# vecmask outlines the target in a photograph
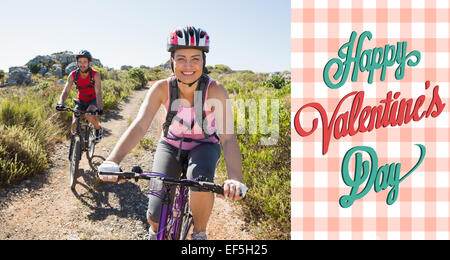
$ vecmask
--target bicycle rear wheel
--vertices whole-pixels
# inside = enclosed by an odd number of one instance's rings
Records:
[[[70,186],[72,190],[75,189],[76,184],[76,180],[78,176],[79,166],[79,162],[81,158],[81,142],[80,137],[76,136],[72,138],[74,138],[70,161]]]

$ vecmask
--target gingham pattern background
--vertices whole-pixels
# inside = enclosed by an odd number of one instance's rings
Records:
[[[450,211],[449,109],[450,105],[449,73],[450,53],[449,24],[450,11],[448,0],[437,1],[413,0],[347,0],[327,1],[291,0],[291,8],[292,121],[299,108],[308,103],[320,102],[326,110],[330,118],[341,98],[353,91],[365,91],[364,106],[377,106],[389,91],[401,92],[400,98],[415,99],[423,94],[427,97],[425,105],[429,104],[434,86],[440,85],[440,95],[446,105],[444,112],[439,117],[424,119],[398,127],[389,127],[337,140],[331,138],[329,153],[322,155],[321,120],[319,116],[319,127],[313,135],[303,138],[297,134],[292,124],[292,239],[449,239],[450,223],[449,219]],[[359,73],[358,82],[351,82],[350,76],[344,86],[336,90],[329,89],[323,81],[323,70],[329,59],[336,58],[340,47],[349,40],[352,30],[359,34],[367,30],[373,33],[372,41],[366,40],[362,50],[378,47],[384,48],[385,44],[396,45],[397,41],[408,41],[408,51],[417,50],[421,52],[421,63],[413,68],[407,66],[404,79],[399,81],[394,78],[396,66],[387,69],[386,80],[381,83],[379,70],[375,73],[373,84],[367,84],[368,72]],[[363,145],[372,147],[377,153],[380,166],[389,163],[402,163],[401,176],[407,173],[418,161],[420,150],[415,144],[424,144],[427,150],[425,160],[416,171],[400,184],[400,192],[397,202],[389,207],[385,202],[390,188],[377,194],[373,189],[362,199],[356,201],[349,209],[339,207],[339,197],[349,194],[350,189],[342,180],[340,169],[345,154],[350,148]],[[300,119],[306,130],[311,130],[312,120],[319,115],[310,108]],[[432,86],[426,91],[424,86],[428,79]],[[348,111],[349,106],[344,106],[339,111]]]

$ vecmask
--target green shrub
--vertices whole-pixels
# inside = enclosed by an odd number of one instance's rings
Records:
[[[0,70],[0,83],[3,84],[4,79],[6,75],[4,71],[2,70]]]
[[[213,71],[214,67],[210,65],[209,65],[205,67],[205,71],[206,69],[205,73],[209,74]]]
[[[221,73],[225,73],[225,74],[233,72],[231,71],[233,70],[229,67],[225,65],[215,65],[213,71],[211,72]]]
[[[0,124],[0,186],[10,185],[18,182],[29,176],[41,173],[44,170],[49,167],[47,160],[47,149],[40,141],[37,133],[21,126],[6,126]]]
[[[36,85],[31,88],[31,91],[35,92],[40,91],[42,91],[50,87],[50,83],[46,82],[42,82]]]
[[[29,68],[32,74],[37,74],[44,65],[47,69],[48,69],[52,68],[51,67],[54,63],[50,62],[52,63],[45,62],[41,62],[38,64],[34,65],[30,65]]]
[[[256,134],[237,134],[237,140],[240,148],[243,168],[243,181],[251,189],[243,203],[246,214],[255,227],[259,227],[259,239],[290,239],[290,233],[290,153],[290,83],[288,82],[278,88],[266,85],[264,81],[266,74],[254,74],[247,72],[227,74],[221,80],[227,90],[235,93],[230,95],[236,100],[255,100],[258,108],[261,99],[278,99],[280,103],[279,124],[269,123],[268,128],[278,130],[278,140],[275,145],[267,146],[262,145],[261,140],[271,135]],[[226,174],[225,161],[222,157],[218,171],[223,178]],[[250,113],[247,108],[245,115],[246,126],[250,125]],[[270,117],[272,107],[266,112]],[[235,127],[237,118],[235,115]]]
[[[171,72],[169,71],[164,70],[164,68],[162,67],[156,67],[154,68],[146,69],[145,72],[145,76],[147,81],[155,81],[169,77],[171,74]]]
[[[144,70],[140,68],[132,68],[132,69],[128,71],[128,76],[131,80],[135,82],[136,86],[135,90],[146,86],[147,82],[147,81]]]
[[[125,72],[123,72],[119,70],[109,70],[105,73],[107,73],[106,79],[112,80],[116,80],[117,81],[121,79],[121,75]]]
[[[0,124],[10,127],[19,126],[33,132],[40,142],[46,149],[50,149],[56,141],[56,136],[61,132],[61,126],[58,124],[53,116],[57,112],[42,104],[42,97],[31,94],[25,94],[21,96],[12,96],[6,99],[0,100]]]
[[[271,78],[264,82],[264,86],[265,85],[272,88],[279,89],[280,89],[288,83],[289,81],[288,79],[281,75],[275,75],[271,77]]]
[[[120,81],[110,80],[106,80],[102,82],[103,102],[103,107],[105,111],[111,110],[111,109],[116,107],[123,99],[132,93],[135,88],[134,82],[130,80]]]
[[[108,79],[108,74],[106,70],[97,66],[93,66],[93,69],[99,72],[102,80],[104,80]]]
[[[40,71],[41,67],[41,64],[38,64],[34,65],[30,65],[29,68],[32,74],[36,74]]]
[[[45,110],[38,106],[34,99],[28,99],[23,97],[17,96],[13,96],[7,99],[2,99],[0,103],[0,122],[8,126],[18,125],[22,125],[25,127],[33,128],[37,124],[44,119],[46,115]]]
[[[140,147],[145,150],[147,150],[154,149],[155,147],[154,140],[152,139],[143,138],[143,140],[142,138],[139,144],[139,148]]]

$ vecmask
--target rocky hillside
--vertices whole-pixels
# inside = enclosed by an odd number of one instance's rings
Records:
[[[61,79],[77,68],[76,58],[74,53],[69,51],[65,51],[63,52],[56,53],[49,55],[39,55],[32,59],[23,66],[9,68],[8,77],[4,86],[25,85],[29,86],[34,84],[33,83],[31,78],[33,74],[39,74],[44,77],[49,77],[54,76],[59,79]],[[93,59],[92,65],[102,68],[103,66],[99,59]]]

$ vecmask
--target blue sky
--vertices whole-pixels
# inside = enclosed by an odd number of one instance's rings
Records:
[[[0,68],[7,71],[10,66],[22,66],[28,61],[38,55],[45,55],[66,50],[76,52],[82,49],[87,49],[106,66],[118,68],[122,65],[141,66],[139,65],[155,66],[167,61],[169,56],[165,49],[168,33],[177,26],[193,25],[205,29],[211,37],[211,50],[207,57],[207,65],[224,64],[236,70],[249,69],[258,72],[268,72],[290,70],[290,0],[284,0],[193,0],[189,1],[171,0],[164,1],[152,0],[127,0],[64,1],[50,0],[31,1],[25,0],[2,0],[2,10],[0,18]]]

